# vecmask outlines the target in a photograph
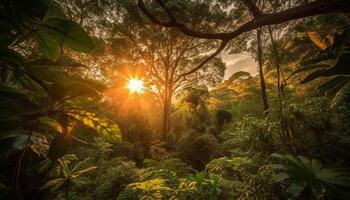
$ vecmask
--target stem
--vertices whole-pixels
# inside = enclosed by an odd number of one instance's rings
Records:
[[[266,118],[268,116],[269,110],[268,99],[267,101],[266,85],[263,70],[263,62],[262,55],[261,36],[261,28],[260,28],[258,29],[257,30],[257,56],[259,68],[259,73],[261,90],[262,94],[263,108],[263,112]]]
[[[275,58],[276,63],[277,79],[277,84],[278,102],[278,109],[279,117],[281,117],[283,112],[282,101],[282,93],[283,93],[281,85],[281,70],[279,56],[276,44],[273,38],[272,30],[270,25],[269,24],[268,29],[270,38],[273,48],[273,50]]]
[[[20,196],[20,188],[19,181],[21,169],[22,162],[23,160],[28,146],[32,135],[32,132],[30,132],[30,133],[27,140],[24,148],[18,162],[16,175],[16,179],[15,183],[16,187],[17,197],[19,199],[23,199]]]

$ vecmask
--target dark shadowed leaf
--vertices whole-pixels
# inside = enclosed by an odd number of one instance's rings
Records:
[[[48,156],[50,159],[55,161],[56,160],[60,158],[66,154],[70,147],[71,141],[70,136],[63,134],[58,134],[52,141],[49,148]]]
[[[36,31],[34,35],[39,45],[40,51],[48,58],[52,60],[55,60],[59,58],[60,54],[60,48],[59,44],[52,35],[51,35],[47,32],[43,30]]]
[[[91,38],[90,37],[85,31],[85,30],[76,23],[72,21],[54,18],[51,18],[46,20],[45,25],[45,29],[49,29],[51,34],[54,36],[57,41],[65,47],[71,48],[72,49],[76,51],[85,52],[89,52],[93,49],[94,45]]]

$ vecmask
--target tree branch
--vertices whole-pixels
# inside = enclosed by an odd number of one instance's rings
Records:
[[[209,61],[220,53],[226,46],[228,42],[228,40],[223,40],[220,45],[216,51],[201,62],[201,63],[191,70],[187,72],[185,72],[179,75],[177,79],[179,79],[184,76],[186,76],[195,72],[201,68]]]
[[[308,3],[304,5],[295,7],[287,10],[272,14],[265,14],[251,20],[247,22],[235,30],[230,32],[210,33],[193,30],[191,29],[183,23],[177,21],[173,15],[171,14],[170,10],[165,7],[164,3],[160,4],[162,8],[169,16],[170,20],[166,21],[163,21],[154,16],[151,11],[147,9],[143,1],[144,0],[138,0],[138,6],[149,19],[154,23],[158,25],[170,28],[171,27],[180,29],[184,34],[190,36],[199,38],[210,39],[231,40],[235,38],[243,33],[256,29],[260,27],[269,25],[278,24],[292,20],[323,14],[338,13],[350,12],[350,7],[349,0],[333,0],[331,1],[319,0]],[[162,0],[157,0],[158,4]]]

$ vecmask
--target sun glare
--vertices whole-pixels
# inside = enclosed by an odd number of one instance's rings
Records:
[[[142,93],[144,89],[143,81],[139,79],[133,79],[129,80],[129,82],[127,86],[130,91],[131,92]]]

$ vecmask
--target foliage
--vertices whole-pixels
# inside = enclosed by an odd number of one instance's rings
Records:
[[[146,0],[145,5],[156,18],[170,26],[172,18],[179,19],[175,24],[188,31],[195,30],[203,32],[202,38],[188,37],[179,30],[152,24],[137,6],[135,0],[100,1],[74,0],[1,0],[0,8],[0,199],[82,199],[86,200],[107,199],[234,200],[287,199],[349,199],[349,181],[350,154],[349,69],[349,15],[336,13],[278,24],[286,15],[298,13],[286,11],[291,8],[297,10],[313,4],[312,10],[322,4],[331,4],[327,2],[291,0],[239,1],[190,1]],[[260,17],[273,20],[277,12],[283,12],[273,25],[263,19],[261,29],[261,43],[264,74],[254,74],[254,61],[246,55],[256,58],[256,30],[248,32],[238,26],[255,27]],[[260,77],[265,79],[269,114],[262,114]],[[141,93],[133,93],[125,86],[132,79],[142,80],[145,88]],[[206,61],[221,43],[226,44],[222,54]],[[230,29],[241,35],[230,41]],[[259,8],[265,15],[250,12]],[[324,13],[324,6],[319,6],[317,13]],[[214,32],[220,32],[221,41],[215,37]],[[204,61],[204,65],[196,69]]]
[[[278,133],[278,128],[277,123],[273,122],[269,122],[265,120],[247,116],[241,120],[235,122],[232,129],[227,132],[223,132],[220,136],[223,141],[220,145],[224,152],[232,154],[236,156],[241,154],[242,150],[246,154],[252,155],[256,152],[273,152],[275,147],[275,140],[277,136],[276,133]]]
[[[172,171],[176,173],[178,177],[182,178],[185,177],[190,174],[194,173],[195,171],[193,168],[185,163],[180,159],[175,157],[176,158],[170,158],[172,157],[162,160],[158,161],[150,160],[145,160],[144,163],[144,167],[153,167],[157,169],[164,169]]]
[[[99,97],[102,88],[100,83],[92,80],[86,80],[69,74],[65,69],[65,64],[60,61],[57,57],[63,57],[59,51],[64,47],[70,48],[77,51],[86,52],[91,51],[93,45],[91,39],[85,31],[76,23],[65,19],[47,18],[44,16],[49,15],[47,1],[33,1],[35,0],[24,3],[17,2],[10,7],[10,1],[3,1],[1,7],[2,13],[10,15],[11,11],[14,15],[12,19],[4,19],[2,22],[11,34],[1,38],[6,41],[1,43],[1,69],[4,74],[0,88],[0,94],[3,100],[1,103],[2,111],[1,124],[8,122],[9,126],[3,128],[2,143],[12,143],[20,137],[26,136],[30,136],[33,131],[41,132],[43,127],[44,129],[53,128],[50,134],[56,133],[68,134],[73,125],[73,120],[72,116],[76,117],[78,111],[71,107],[77,108],[77,98],[89,97],[90,101]],[[35,38],[43,55],[48,57],[49,59],[39,57],[33,60],[19,52],[17,49],[19,44],[25,41]],[[94,116],[98,114],[91,113],[90,116],[85,116],[77,119],[85,122],[92,119],[92,114],[96,123],[90,125],[100,131],[100,126],[104,123],[102,117]],[[67,140],[58,143],[69,145],[69,136],[64,136]],[[58,157],[62,156],[67,149],[66,147],[61,153],[57,153]],[[114,135],[119,135],[117,128],[114,128]],[[56,136],[56,141],[63,136]],[[54,141],[53,146],[57,146]],[[116,127],[115,123],[111,124]]]
[[[344,29],[341,34],[336,34],[333,36],[332,43],[326,47],[314,56],[302,62],[303,67],[301,67],[295,72],[297,73],[305,71],[312,71],[309,75],[302,80],[301,83],[306,83],[315,79],[322,77],[333,77],[317,87],[319,91],[329,96],[333,99],[333,106],[343,102],[348,102],[349,96],[349,80],[348,76],[350,73],[347,66],[349,62],[350,56],[349,51],[350,33],[350,29]]]
[[[51,180],[44,185],[41,189],[51,188],[52,192],[53,191],[63,188],[65,189],[66,200],[69,196],[69,191],[72,186],[80,186],[84,185],[89,184],[83,177],[81,177],[83,174],[90,173],[98,168],[96,166],[90,167],[83,169],[81,169],[85,164],[88,160],[87,158],[86,160],[78,162],[76,165],[69,167],[66,161],[64,160],[60,160],[59,165],[59,175],[61,176],[55,179]]]
[[[237,191],[238,195],[237,199],[241,200],[258,199],[273,199],[271,200],[283,199],[285,195],[281,190],[281,189],[276,183],[275,184],[271,178],[274,174],[273,170],[268,166],[267,165],[263,165],[254,173],[249,174],[245,177],[243,179],[242,183],[238,189],[237,187]]]
[[[115,198],[128,184],[136,181],[138,172],[134,162],[128,161],[124,158],[113,158],[115,159],[105,160],[100,162],[99,167],[96,172],[96,177],[94,180],[96,187],[93,192],[94,194],[94,198],[99,199],[106,199]]]
[[[219,144],[217,140],[213,135],[209,133],[204,133],[190,132],[184,134],[179,140],[177,144],[177,151],[181,159],[190,164],[195,168],[193,169],[199,170],[204,168],[206,163],[207,163],[212,159],[216,157],[220,153],[217,148]]]
[[[322,199],[326,194],[330,190],[334,190],[338,192],[344,191],[347,191],[343,189],[350,187],[349,182],[349,173],[342,169],[332,168],[323,167],[320,162],[314,159],[310,160],[302,156],[295,157],[290,155],[272,154],[272,158],[273,157],[283,162],[280,164],[270,164],[270,168],[271,167],[282,172],[276,175],[275,180],[281,182],[289,180],[289,186],[286,191],[295,197],[307,192],[311,195],[316,199]]]
[[[225,110],[218,110],[215,115],[215,121],[216,125],[219,130],[220,133],[222,128],[224,124],[225,123],[230,122],[232,118],[232,114],[229,112]]]

